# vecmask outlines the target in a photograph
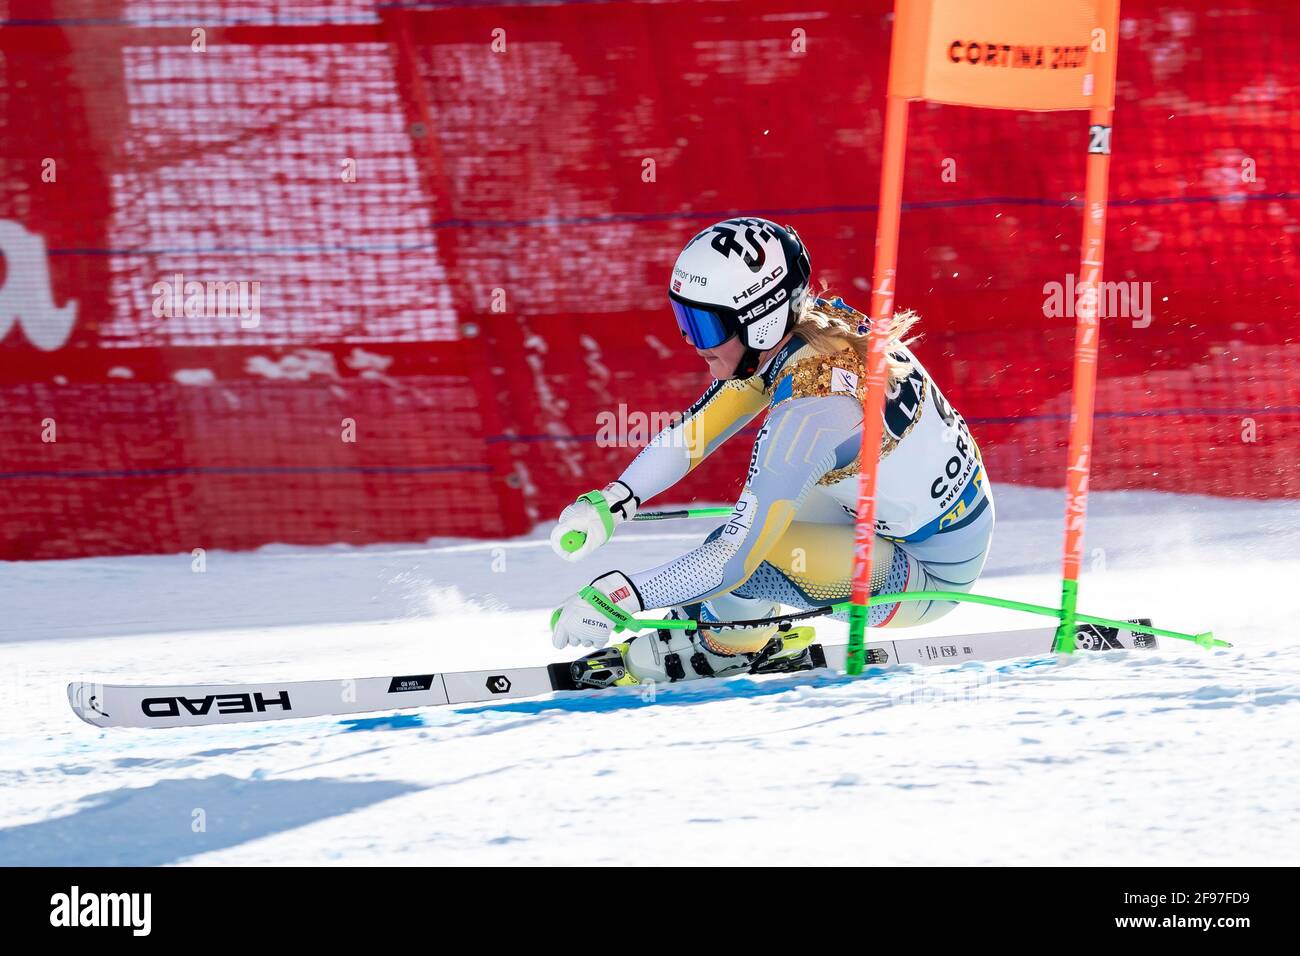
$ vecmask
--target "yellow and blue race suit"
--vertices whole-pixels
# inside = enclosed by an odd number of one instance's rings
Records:
[[[796,335],[752,377],[741,381],[715,381],[681,418],[656,436],[629,465],[620,478],[643,503],[669,489],[722,444],[766,410],[768,414],[754,443],[745,485],[729,518],[693,550],[664,564],[629,575],[646,609],[707,602],[728,595],[811,609],[847,599],[851,589],[854,523],[858,490],[864,372],[860,358],[847,341],[829,355],[815,351]],[[971,589],[984,564],[994,524],[993,502],[977,446],[965,422],[907,348],[899,344],[890,352],[911,367],[905,379],[893,381],[886,398],[878,487],[873,593]],[[871,608],[871,626],[909,626],[933,621],[956,605],[951,601],[900,602]]]

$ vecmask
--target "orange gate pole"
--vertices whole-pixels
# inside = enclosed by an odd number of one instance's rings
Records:
[[[1119,0],[1093,0],[1080,4],[1026,4],[1021,0],[985,0],[979,5],[963,0],[896,0],[891,49],[869,335],[849,643],[845,670],[854,675],[863,670],[874,540],[878,470],[887,377],[889,331],[892,326],[908,99],[996,109],[1089,110],[1090,126],[1074,369],[1062,590],[1056,646],[1062,652],[1072,652],[1092,442],[1111,123],[1113,112]],[[991,36],[989,43],[970,39]]]
[[[1099,313],[1101,299],[1113,112],[1116,51],[1110,50],[1098,77],[1098,102],[1090,109],[1090,120],[1080,274],[1076,289],[1076,337],[1074,354],[1071,423],[1066,479],[1066,505],[1060,621],[1055,640],[1056,652],[1069,654],[1075,650],[1075,618],[1084,543],[1084,533],[1091,462],[1100,330]],[[1106,25],[1105,43],[1117,44],[1118,6],[1116,2]]]
[[[865,634],[869,614],[867,602],[871,595],[870,586],[874,544],[877,476],[883,433],[884,398],[888,382],[888,347],[894,311],[896,267],[907,131],[908,99],[893,94],[887,95],[879,205],[868,336],[868,353],[860,464],[860,475],[854,546],[855,563],[849,620],[850,628],[845,671],[851,675],[860,674],[865,663]]]

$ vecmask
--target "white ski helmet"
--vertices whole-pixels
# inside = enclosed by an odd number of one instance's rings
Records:
[[[756,373],[760,353],[775,346],[793,328],[809,286],[810,257],[794,230],[760,218],[733,218],[712,225],[691,239],[676,260],[670,285],[669,299],[683,337],[696,348],[710,349],[738,335],[746,348],[731,378],[747,378]]]

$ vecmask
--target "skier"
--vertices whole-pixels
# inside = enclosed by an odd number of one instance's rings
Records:
[[[706,363],[715,380],[681,418],[646,445],[617,480],[565,507],[551,536],[552,547],[566,560],[583,559],[607,541],[645,502],[671,488],[715,449],[765,410],[767,415],[754,444],[746,481],[730,517],[697,547],[666,564],[640,571],[608,570],[559,608],[552,620],[553,644],[604,648],[619,613],[669,608],[671,616],[701,622],[697,631],[663,631],[590,655],[593,673],[607,665],[622,683],[718,676],[751,670],[758,659],[774,670],[805,667],[811,627],[786,631],[780,644],[769,643],[777,628],[709,630],[708,622],[764,619],[779,613],[781,604],[807,610],[847,600],[851,590],[866,352],[865,317],[838,299],[810,294],[810,257],[794,230],[760,218],[735,218],[708,227],[689,241],[674,265],[668,297],[682,336]],[[906,311],[895,316],[889,333],[890,374],[879,469],[872,593],[971,589],[984,564],[994,523],[993,502],[977,446],[967,426],[908,348],[906,337],[917,317]],[[926,600],[871,607],[870,627],[901,627],[928,623],[947,613],[957,602]]]

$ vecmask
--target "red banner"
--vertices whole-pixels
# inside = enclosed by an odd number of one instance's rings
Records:
[[[225,3],[10,2],[0,51],[0,559],[520,533],[621,470],[651,414],[684,408],[706,385],[696,359],[679,347],[664,293],[672,258],[700,225],[742,211],[791,222],[811,248],[814,274],[861,309],[868,303],[890,24],[886,1],[421,5],[332,0]],[[1121,29],[1092,487],[1299,498],[1300,347],[1297,343],[1300,70],[1291,48],[1300,16],[1289,4],[1125,1]],[[896,301],[923,313],[920,356],[972,423],[994,481],[1059,486],[1064,465],[1087,122],[1078,113],[1005,113],[919,104],[911,112]],[[725,499],[737,490],[749,449],[742,435],[673,495]],[[609,421],[625,423],[622,442],[597,440]]]

